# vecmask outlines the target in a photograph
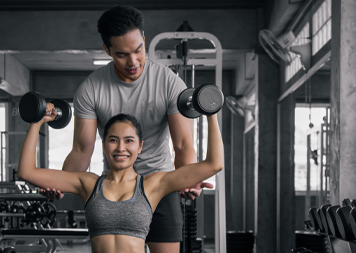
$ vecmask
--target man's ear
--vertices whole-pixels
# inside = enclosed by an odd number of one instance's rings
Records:
[[[105,44],[103,44],[103,47],[108,56],[112,56],[111,55],[110,51]]]
[[[145,42],[144,30],[143,32],[142,30],[142,34],[144,42]]]

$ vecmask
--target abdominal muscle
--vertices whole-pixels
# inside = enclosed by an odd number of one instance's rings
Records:
[[[145,253],[145,242],[143,239],[131,236],[123,235],[114,235],[110,234],[108,235],[102,235],[91,238],[92,253],[103,253],[101,252],[110,253]]]

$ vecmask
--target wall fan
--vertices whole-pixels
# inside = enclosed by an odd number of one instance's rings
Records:
[[[236,115],[239,115],[243,117],[245,116],[246,109],[247,110],[251,111],[253,119],[255,115],[255,105],[248,105],[248,99],[244,96],[227,96],[226,98],[226,102],[227,106],[230,110],[232,112]]]
[[[279,63],[281,58],[285,63],[289,64],[292,60],[288,48],[295,40],[296,39],[294,33],[291,31],[288,32],[283,34],[277,38],[275,37],[271,31],[264,29],[259,32],[259,39],[260,43],[264,49],[273,60],[278,63]]]

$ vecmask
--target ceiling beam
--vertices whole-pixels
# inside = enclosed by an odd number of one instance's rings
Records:
[[[120,5],[130,5],[142,10],[169,9],[220,9],[243,8],[252,8],[263,7],[264,0],[222,0],[218,1],[214,0],[179,0],[181,1],[163,0],[148,1],[146,0],[124,0],[120,1]],[[86,1],[76,0],[68,1],[70,0],[54,0],[50,1],[44,0],[2,0],[0,3],[0,9],[3,11],[15,11],[52,10],[106,10],[114,6],[118,5],[118,1],[112,0],[90,0]]]

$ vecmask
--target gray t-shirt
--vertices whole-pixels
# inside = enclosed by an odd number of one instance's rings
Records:
[[[178,113],[176,101],[180,92],[186,88],[185,83],[167,67],[153,61],[146,59],[143,71],[140,77],[133,82],[127,83],[120,80],[115,73],[113,62],[93,72],[78,88],[74,96],[74,116],[86,119],[97,119],[97,125],[99,134],[102,139],[104,127],[107,122],[111,117],[120,113],[130,114],[136,117],[140,122],[142,127],[144,144],[142,152],[138,157],[134,167],[137,173],[145,175],[158,171],[170,171],[174,169],[169,148],[169,140],[170,136],[167,115]],[[107,160],[104,154],[104,168],[103,175],[110,171]]]

